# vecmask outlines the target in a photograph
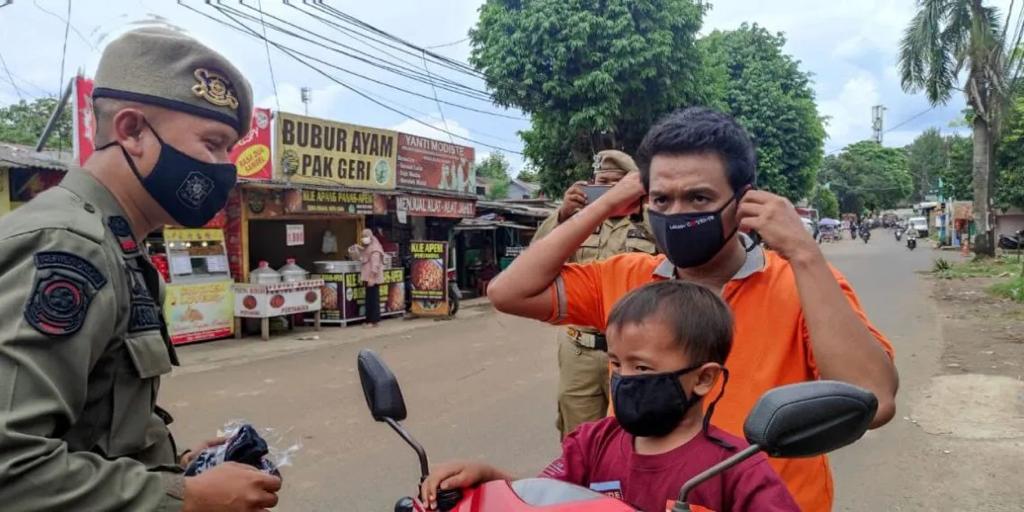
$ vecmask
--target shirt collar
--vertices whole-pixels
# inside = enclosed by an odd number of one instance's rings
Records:
[[[765,254],[762,246],[758,243],[747,253],[744,263],[732,277],[731,280],[742,280],[756,273],[763,271],[765,266]],[[664,258],[661,262],[655,269],[653,275],[666,279],[676,279],[675,267],[668,258]],[[743,233],[737,233],[745,247],[753,243],[752,239],[747,235]]]
[[[105,217],[116,216],[126,217],[121,205],[109,190],[87,171],[77,166],[70,166],[60,184],[61,187],[65,188],[81,198],[85,202],[93,204]]]

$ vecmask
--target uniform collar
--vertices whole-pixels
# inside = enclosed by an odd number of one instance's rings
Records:
[[[97,208],[104,218],[115,216],[126,217],[123,208],[111,192],[90,173],[81,167],[71,166],[60,183],[61,187],[66,189],[83,199],[84,202]]]
[[[751,251],[746,253],[746,258],[743,264],[730,280],[742,280],[756,273],[763,271],[765,266],[765,255],[762,245],[756,244]],[[666,279],[676,279],[675,266],[666,257],[655,269],[653,275]],[[737,234],[745,247],[753,243],[752,238],[741,232]]]

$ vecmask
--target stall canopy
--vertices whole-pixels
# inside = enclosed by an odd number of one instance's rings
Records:
[[[468,219],[464,219],[457,225],[453,228],[456,232],[471,231],[483,231],[496,230],[500,228],[505,228],[528,231],[533,231],[537,228],[503,220],[489,219],[485,218]]]

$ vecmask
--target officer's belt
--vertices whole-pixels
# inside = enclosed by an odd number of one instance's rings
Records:
[[[585,332],[577,328],[572,327],[568,327],[566,331],[567,335],[571,339],[580,347],[594,350],[607,351],[607,341],[605,335],[598,332],[596,333]]]

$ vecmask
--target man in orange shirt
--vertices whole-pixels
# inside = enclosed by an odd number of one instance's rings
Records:
[[[637,154],[641,172],[628,177],[528,249],[491,283],[488,295],[497,310],[558,324],[590,325],[603,330],[612,305],[632,289],[659,279],[684,279],[719,291],[735,315],[735,343],[726,365],[734,376],[711,421],[731,434],[742,436],[742,423],[755,401],[767,390],[785,384],[822,378],[844,381],[870,389],[880,402],[872,427],[882,426],[894,416],[898,380],[891,343],[868,322],[850,285],[828,263],[787,199],[754,189],[756,158],[749,136],[731,117],[705,108],[691,108],[668,115],[648,132]],[[600,262],[578,265],[565,263],[583,240],[607,218],[635,208],[645,195],[655,237],[663,255],[623,254]],[[826,456],[771,461],[804,512],[831,511],[834,490]],[[764,250],[744,233],[756,231],[773,250]]]

